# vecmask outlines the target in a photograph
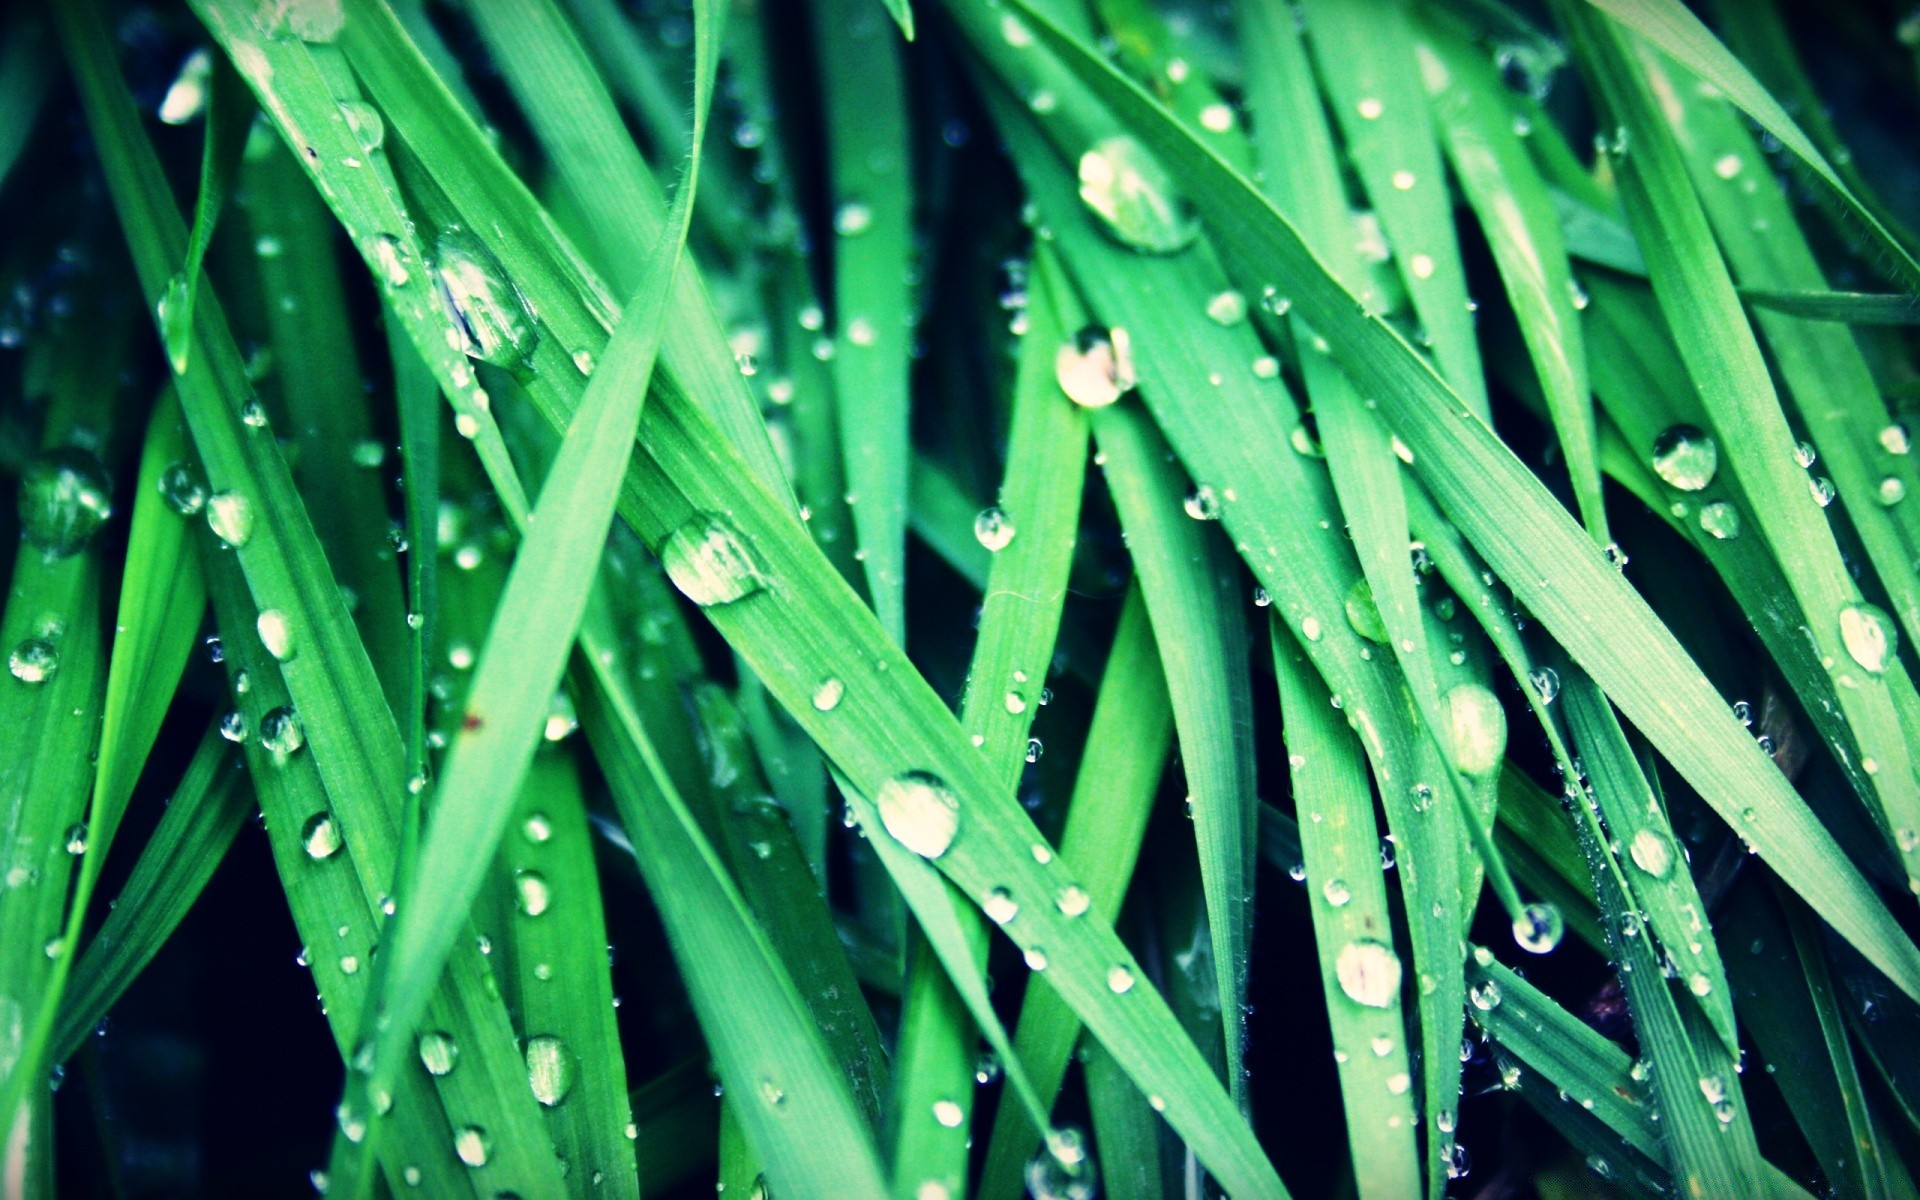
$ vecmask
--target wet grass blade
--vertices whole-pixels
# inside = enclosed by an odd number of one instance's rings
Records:
[[[1364,1199],[1420,1195],[1422,1171],[1417,1136],[1420,1126],[1410,1072],[1399,962],[1392,950],[1392,928],[1369,777],[1357,739],[1334,714],[1326,688],[1294,643],[1275,630],[1274,656],[1296,808],[1304,818],[1298,824],[1323,992],[1332,1030],[1357,1194]],[[1456,1123],[1453,1109],[1439,1119],[1442,1131]]]
[[[1107,912],[1119,912],[1128,890],[1173,739],[1173,711],[1144,599],[1137,587],[1128,594],[1102,674],[1093,716],[1060,842],[1062,861],[1079,869],[1092,904]],[[1022,1004],[1014,1039],[1016,1054],[1043,1100],[1055,1096],[1064,1080],[1081,1025],[1071,1007],[1041,979],[1033,982]],[[1019,1105],[1003,1098],[995,1118],[978,1192],[982,1200],[1012,1200],[1019,1195],[1021,1170],[1042,1135]],[[1108,1188],[1119,1187],[1108,1171]]]
[[[1823,287],[1791,289],[1744,286],[1738,289],[1741,298],[1752,306],[1809,320],[1851,325],[1909,326],[1920,323],[1920,306],[1911,295],[1827,290]]]
[[[1360,311],[1353,297],[1313,256],[1294,229],[1241,178],[1171,121],[1157,104],[1036,14],[1034,28],[1189,184],[1230,265],[1260,263],[1293,279],[1292,299],[1328,341],[1331,352],[1374,396],[1415,455],[1415,468],[1445,511],[1533,612],[1700,794],[1828,920],[1909,993],[1920,993],[1920,956],[1837,846],[1730,715],[1670,634],[1526,468],[1462,404],[1390,328]]]
[[[873,0],[824,0],[813,9],[813,40],[820,63],[833,231],[833,373],[847,486],[853,498],[852,517],[869,591],[882,624],[896,641],[905,642],[905,549],[910,461],[908,371],[915,316],[908,274],[913,200],[902,50],[879,20]],[[911,37],[911,17],[901,27]]]
[[[62,1007],[51,1045],[54,1060],[63,1061],[75,1053],[176,929],[222,861],[255,806],[252,790],[244,781],[228,740],[210,725],[162,817],[100,929],[78,957],[61,1000]]]
[[[197,200],[183,268],[170,280],[159,303],[161,340],[176,375],[186,371],[193,339],[193,310],[202,274],[202,264],[234,180],[252,122],[253,108],[243,84],[223,58],[217,62],[210,83],[211,100],[207,107],[205,139]]]

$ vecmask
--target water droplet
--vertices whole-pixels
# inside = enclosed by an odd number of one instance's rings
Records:
[[[1558,947],[1564,932],[1564,922],[1559,910],[1551,904],[1535,902],[1525,905],[1512,924],[1512,931],[1516,942],[1522,949],[1535,954],[1545,954]]]
[[[250,539],[254,523],[253,506],[244,495],[234,492],[218,492],[210,496],[205,503],[209,528],[228,545],[234,548],[244,547]]]
[[[1028,739],[1025,754],[1025,761],[1029,764],[1038,763],[1044,752],[1044,745],[1038,737]]]
[[[990,919],[998,925],[1006,925],[1018,915],[1019,907],[1009,890],[1004,887],[995,887],[989,891],[982,905],[983,910]]]
[[[322,811],[309,817],[303,825],[301,832],[301,842],[308,856],[315,860],[325,860],[341,850],[342,840],[337,824],[330,812]]]
[[[1560,693],[1560,681],[1556,671],[1550,667],[1543,667],[1529,673],[1529,679],[1540,699],[1542,704],[1552,704]]]
[[[1344,608],[1351,627],[1363,637],[1378,644],[1388,644],[1389,635],[1376,603],[1369,583],[1363,578],[1357,580],[1347,593]]]
[[[51,639],[40,637],[29,637],[18,643],[8,656],[9,671],[14,678],[26,684],[41,684],[50,679],[58,670],[60,663],[59,650]]]
[[[1049,960],[1043,948],[1035,946],[1026,949],[1023,953],[1023,959],[1030,970],[1037,972],[1046,970],[1049,964]]]
[[[1653,465],[1656,472],[1666,483],[1679,490],[1692,492],[1704,489],[1714,477],[1718,463],[1717,445],[1711,436],[1697,427],[1686,424],[1675,424],[1659,434],[1653,445]]]
[[[206,105],[212,63],[210,53],[204,48],[198,48],[188,55],[165,95],[157,111],[158,118],[165,124],[179,126],[189,123],[202,113]]]
[[[1351,892],[1344,880],[1335,877],[1327,879],[1322,888],[1323,897],[1329,905],[1336,908],[1343,907],[1351,901]]]
[[[170,509],[181,516],[194,516],[205,507],[207,500],[207,488],[197,469],[187,462],[176,462],[163,470],[157,480],[157,489]]]
[[[1882,428],[1878,435],[1879,444],[1886,453],[1893,455],[1907,455],[1910,451],[1910,440],[1909,433],[1905,425],[1898,423],[1893,423]]]
[[[1188,493],[1183,503],[1186,514],[1194,520],[1207,521],[1219,520],[1221,513],[1221,503],[1215,490],[1209,485],[1201,484]]]
[[[1507,740],[1507,724],[1504,710],[1492,692],[1478,683],[1466,682],[1454,686],[1444,696],[1449,724],[1449,740],[1454,766],[1466,776],[1486,775],[1496,769],[1502,760]]]
[[[1360,1004],[1377,1008],[1389,1007],[1398,997],[1402,976],[1402,965],[1394,951],[1384,943],[1371,939],[1359,939],[1343,946],[1336,957],[1335,972],[1342,991],[1351,999]]]
[[[456,229],[442,233],[435,245],[433,273],[437,288],[466,355],[497,366],[515,367],[530,360],[539,332],[525,299],[490,252],[477,238]]]
[[[451,1034],[443,1031],[431,1031],[420,1034],[417,1043],[418,1054],[424,1068],[433,1076],[444,1076],[452,1072],[458,1063],[460,1049]]]
[[[824,679],[816,686],[812,695],[812,705],[818,712],[829,712],[836,708],[845,694],[845,685],[839,678],[830,676]]]
[[[1816,505],[1822,508],[1828,507],[1835,497],[1835,490],[1831,480],[1823,476],[1810,475],[1807,482],[1810,497]]]
[[[1884,507],[1891,507],[1901,501],[1906,496],[1906,485],[1897,476],[1886,476],[1877,484],[1875,492],[1876,500]]]
[[[1068,917],[1077,917],[1085,914],[1090,909],[1091,897],[1085,889],[1077,885],[1069,885],[1060,892],[1056,902],[1061,913]]]
[[[275,756],[276,761],[283,761],[299,751],[305,744],[304,727],[292,706],[282,705],[271,709],[262,717],[259,732],[261,745]]]
[[[1378,98],[1367,97],[1359,100],[1356,105],[1356,110],[1363,119],[1371,121],[1379,119],[1384,112],[1383,103]]]
[[[850,237],[863,233],[871,227],[873,220],[873,210],[865,203],[855,200],[849,200],[839,205],[834,214],[834,229],[840,236]]]
[[[19,484],[18,511],[22,535],[49,563],[78,552],[112,515],[112,481],[97,456],[79,446],[66,446],[42,452],[24,471]]]
[[[1895,658],[1897,646],[1897,631],[1893,622],[1884,611],[1869,603],[1853,602],[1842,607],[1839,616],[1841,637],[1850,657],[1862,668],[1875,675],[1883,674]]]
[[[1124,964],[1116,964],[1107,971],[1107,982],[1110,990],[1116,994],[1123,994],[1131,990],[1135,983],[1135,975],[1131,968]]]
[[[1080,157],[1078,168],[1081,200],[1098,216],[1114,239],[1139,251],[1167,254],[1182,249],[1195,238],[1199,230],[1189,205],[1165,170],[1139,140],[1121,133],[1102,139]]]
[[[927,771],[911,770],[894,777],[881,786],[875,799],[885,830],[905,847],[926,858],[938,858],[949,849],[958,831],[960,819],[959,799],[940,777]]]
[[[1024,1175],[1028,1191],[1033,1200],[1094,1200],[1098,1193],[1098,1173],[1079,1132],[1071,1128],[1060,1128],[1048,1134],[1045,1145],[1027,1162]]]
[[[256,623],[257,632],[265,648],[278,662],[292,659],[297,652],[297,644],[290,621],[280,610],[268,608],[259,614]]]
[[[1655,878],[1665,878],[1672,869],[1674,858],[1673,848],[1668,838],[1658,830],[1648,826],[1636,831],[1629,846],[1629,857],[1636,866]]]
[[[547,1107],[555,1107],[565,1100],[575,1081],[575,1064],[570,1051],[560,1037],[549,1035],[531,1037],[526,1044],[525,1057],[531,1089],[539,1103]]]
[[[736,601],[764,587],[765,580],[757,560],[746,540],[729,519],[715,514],[700,514],[690,519],[671,533],[661,549],[661,560],[674,585],[691,600],[704,607]]]
[[[490,1159],[491,1139],[483,1128],[473,1125],[468,1125],[459,1129],[454,1136],[454,1149],[458,1158],[469,1167],[476,1168],[485,1166]]]
[[[1732,180],[1740,173],[1743,167],[1743,162],[1738,155],[1730,153],[1719,158],[1714,164],[1714,172],[1721,180]]]
[[[339,101],[340,109],[348,126],[364,150],[371,153],[380,149],[384,143],[385,125],[380,113],[374,106],[362,100],[347,99]]]
[[[226,740],[238,744],[246,742],[249,732],[248,723],[243,713],[234,709],[221,718],[220,733]]]
[[[83,823],[75,823],[68,828],[64,840],[64,848],[69,855],[77,857],[84,854],[88,848],[89,838],[88,827]]]
[[[551,889],[544,875],[531,869],[517,870],[514,877],[516,905],[520,912],[531,917],[538,917],[547,911],[551,902]]]
[[[1084,407],[1095,408],[1111,405],[1137,385],[1129,336],[1124,329],[1087,326],[1063,343],[1055,357],[1056,378],[1063,392],[1074,402]]]
[[[1210,299],[1206,308],[1207,315],[1217,324],[1228,327],[1235,326],[1245,320],[1247,313],[1247,302],[1244,294],[1236,290],[1228,289],[1215,294]]]
[[[1811,468],[1817,460],[1817,451],[1811,443],[1804,441],[1796,442],[1793,452],[1793,457],[1796,464],[1803,468]]]
[[[1725,540],[1739,536],[1742,522],[1738,509],[1729,501],[1713,501],[1701,508],[1699,519],[1702,529],[1716,539]]]
[[[965,1120],[965,1112],[961,1105],[950,1099],[941,1099],[934,1102],[931,1107],[934,1118],[941,1126],[948,1128],[958,1128]]]
[[[1493,979],[1486,979],[1470,988],[1469,998],[1474,1008],[1484,1012],[1498,1007],[1503,997],[1498,985]]]
[[[976,541],[990,552],[995,553],[1006,548],[1015,537],[1016,529],[1012,518],[1000,507],[994,506],[982,510],[974,519],[973,530]]]

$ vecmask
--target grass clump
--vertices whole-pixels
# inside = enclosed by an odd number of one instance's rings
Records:
[[[578,0],[51,0],[0,17],[1,202],[0,463],[16,490],[0,689],[0,1095],[8,1186],[23,1195],[109,1192],[854,1197],[1281,1195],[1911,1195],[1920,1025],[1917,513],[1912,158],[1888,139],[1918,107],[1909,25],[1874,5],[1719,4],[1698,15],[1675,0],[1258,0],[1211,10],[1167,2]],[[1840,60],[1873,72],[1871,101],[1835,89]]]

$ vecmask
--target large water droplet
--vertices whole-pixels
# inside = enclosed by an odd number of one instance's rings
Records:
[[[575,1081],[575,1065],[571,1052],[559,1036],[541,1035],[528,1039],[525,1055],[531,1089],[536,1099],[547,1108],[557,1106],[565,1100]]]
[[[979,544],[993,554],[1005,549],[1015,537],[1016,527],[1011,517],[999,505],[984,509],[976,516],[973,526],[974,535]]]
[[[1524,906],[1511,925],[1516,943],[1523,949],[1535,954],[1545,954],[1556,948],[1564,934],[1564,923],[1560,911],[1549,903],[1531,903]]]
[[[1464,774],[1471,776],[1485,775],[1496,769],[1502,760],[1507,740],[1507,724],[1504,710],[1492,692],[1478,683],[1467,682],[1456,685],[1444,697],[1449,725],[1449,742],[1455,767]]]
[[[234,492],[218,492],[207,499],[206,506],[209,528],[230,547],[238,548],[247,544],[253,531],[254,517],[252,504],[244,495]]]
[[[467,1166],[477,1168],[485,1166],[490,1159],[491,1145],[490,1137],[483,1128],[473,1125],[467,1125],[457,1130],[454,1136],[454,1149],[457,1156]]]
[[[60,662],[59,650],[52,640],[40,637],[30,637],[19,642],[8,656],[8,668],[13,677],[25,684],[41,684],[51,678],[58,669]]]
[[[292,706],[281,705],[269,710],[261,719],[259,734],[261,745],[275,756],[276,761],[282,761],[298,752],[305,744],[304,726]]]
[[[1336,977],[1343,992],[1352,1000],[1366,1006],[1380,1008],[1389,1007],[1398,996],[1402,975],[1402,964],[1393,950],[1382,942],[1372,939],[1361,939],[1345,944],[1338,953],[1335,965]]]
[[[1363,578],[1356,581],[1347,594],[1345,601],[1345,611],[1352,628],[1363,637],[1378,644],[1386,644],[1389,640],[1389,635],[1376,603],[1369,583]]]
[[[19,484],[18,511],[23,538],[51,562],[77,553],[112,515],[112,481],[97,456],[78,446],[66,446],[42,452],[26,469]]]
[[[1029,1193],[1034,1200],[1093,1200],[1098,1194],[1098,1174],[1079,1132],[1071,1128],[1062,1128],[1049,1133],[1045,1144],[1027,1163],[1024,1175]]]
[[[1672,869],[1674,857],[1672,845],[1666,836],[1652,827],[1641,827],[1634,835],[1629,846],[1629,858],[1639,868],[1655,878],[1665,878]]]
[[[1198,227],[1190,206],[1164,168],[1140,142],[1128,134],[1105,137],[1082,155],[1078,167],[1081,200],[1101,219],[1110,235],[1131,248],[1152,253],[1169,253],[1183,248],[1197,236]]]
[[[1669,485],[1682,491],[1699,491],[1706,487],[1715,475],[1718,463],[1718,448],[1712,437],[1698,427],[1687,424],[1675,424],[1660,433],[1653,444],[1652,460],[1655,471]]]
[[[338,827],[330,812],[322,811],[309,817],[303,825],[301,832],[301,842],[309,857],[316,860],[323,860],[331,857],[341,849],[342,841]]]
[[[714,513],[694,516],[671,533],[661,549],[661,560],[671,580],[687,597],[703,607],[734,602],[764,587],[765,579],[750,546],[730,520]]]
[[[430,1031],[419,1035],[417,1046],[419,1056],[423,1066],[432,1076],[444,1076],[452,1072],[457,1064],[460,1052],[458,1045],[450,1033],[442,1031]]]
[[[187,462],[176,462],[163,470],[157,480],[157,489],[170,509],[183,516],[192,516],[202,511],[207,501],[207,488],[197,469]]]
[[[1897,646],[1897,629],[1889,616],[1876,606],[1863,602],[1854,602],[1841,607],[1839,618],[1842,640],[1851,658],[1862,668],[1875,675],[1885,672],[1895,657]]]
[[[516,367],[531,358],[539,334],[525,299],[490,252],[476,237],[456,229],[442,234],[435,245],[434,279],[454,325],[463,337],[463,350],[471,357],[502,367]]]
[[[1137,385],[1129,336],[1125,329],[1086,326],[1063,343],[1056,355],[1055,364],[1056,379],[1066,396],[1083,407],[1096,408],[1111,405]]]
[[[958,831],[960,819],[959,799],[939,776],[925,771],[911,770],[894,777],[881,786],[875,799],[886,831],[908,849],[927,858],[938,858],[948,850]]]

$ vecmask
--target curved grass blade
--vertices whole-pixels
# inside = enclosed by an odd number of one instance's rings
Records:
[[[1173,711],[1143,595],[1137,587],[1129,592],[1100,681],[1092,720],[1060,841],[1062,861],[1079,869],[1092,904],[1102,911],[1119,912],[1128,890],[1172,742]],[[1015,1053],[1042,1099],[1052,1099],[1064,1081],[1081,1025],[1073,1010],[1041,977],[1032,981],[1023,1002],[1014,1036]],[[978,1191],[981,1200],[1015,1200],[1021,1190],[1021,1170],[1041,1136],[1020,1105],[1003,1100],[997,1112]],[[1108,1171],[1108,1189],[1119,1186]]]
[[[1718,89],[1806,167],[1817,195],[1849,217],[1857,220],[1882,254],[1879,266],[1888,276],[1905,284],[1910,291],[1920,290],[1920,267],[1903,243],[1857,198],[1791,116],[1732,53],[1727,50],[1679,0],[1584,0],[1667,53]]]
[[[211,81],[199,190],[183,268],[169,281],[158,305],[162,342],[175,374],[185,374],[189,360],[193,331],[193,309],[202,272],[202,264],[217,221],[227,199],[252,123],[253,107],[240,80],[225,59],[216,60]]]
[[[150,839],[100,929],[79,956],[61,1000],[61,1010],[51,1045],[53,1060],[62,1061],[73,1055],[169,938],[215,872],[254,806],[252,789],[243,782],[239,764],[216,726],[210,726]]]
[[[1549,630],[1597,680],[1628,717],[1722,816],[1847,938],[1857,944],[1904,990],[1920,994],[1920,956],[1839,849],[1729,714],[1671,636],[1541,485],[1389,327],[1361,312],[1351,294],[1315,259],[1294,229],[1241,178],[1176,125],[1147,96],[1037,15],[1034,30],[1186,179],[1230,266],[1257,263],[1292,280],[1292,299],[1328,341],[1331,352],[1374,397],[1415,454],[1415,469],[1449,515]]]
[[[1740,297],[1752,306],[1808,320],[1850,325],[1905,326],[1920,324],[1920,304],[1909,294],[1835,291],[1820,287],[1796,289],[1743,286],[1737,289]]]
[[[1601,490],[1584,340],[1575,303],[1576,290],[1551,193],[1516,130],[1507,91],[1486,56],[1434,19],[1424,22],[1415,52],[1451,164],[1492,251],[1511,308],[1519,324],[1566,459],[1579,511],[1596,541],[1610,541]]]
[[[1654,292],[1719,439],[1720,453],[1746,491],[1754,520],[1772,548],[1803,615],[1804,628],[1834,677],[1836,697],[1857,740],[1859,754],[1876,762],[1871,794],[1888,829],[1920,829],[1920,785],[1888,683],[1905,677],[1901,664],[1864,658],[1849,647],[1843,633],[1860,600],[1818,500],[1802,498],[1810,484],[1761,352],[1734,293],[1730,277],[1656,92],[1667,89],[1608,19],[1572,1],[1563,5],[1577,57],[1613,115],[1629,131],[1632,151],[1616,163],[1630,222],[1641,234]],[[1899,850],[1920,888],[1920,839]]]
[[[1459,396],[1484,419],[1490,412],[1448,189],[1416,43],[1410,0],[1309,0],[1303,7],[1307,37],[1319,65],[1318,80],[1346,141],[1347,160],[1361,180],[1393,250],[1419,322],[1431,338],[1437,367]],[[1319,242],[1320,253],[1327,254],[1330,244]],[[1266,165],[1270,176],[1278,164]]]
[[[881,0],[882,4],[898,25],[905,39],[910,42],[915,38],[915,23],[910,0]]]
[[[1421,1190],[1421,1160],[1416,1138],[1420,1126],[1411,1080],[1397,958],[1389,948],[1393,939],[1385,880],[1378,869],[1381,843],[1373,812],[1373,794],[1357,740],[1335,717],[1325,685],[1309,667],[1297,645],[1274,630],[1274,656],[1296,808],[1305,818],[1298,825],[1323,992],[1332,1030],[1357,1195],[1364,1199],[1418,1196]],[[1452,1111],[1438,1117],[1442,1130],[1454,1125]]]
[[[902,52],[873,12],[873,0],[823,0],[812,8],[814,42],[821,69],[833,230],[834,304],[833,373],[847,486],[853,497],[852,516],[868,587],[882,625],[897,642],[905,641],[904,581],[910,455],[908,368],[915,313],[908,268],[911,247],[912,179]],[[901,26],[911,38],[911,17]]]
[[[635,295],[591,379],[542,487],[537,509],[549,520],[530,525],[507,582],[466,700],[461,728],[449,749],[438,801],[423,828],[417,868],[398,888],[401,907],[387,939],[376,1046],[370,1086],[381,1087],[392,1074],[477,892],[510,815],[588,601],[618,496],[615,481],[625,472],[664,329],[670,283],[678,272],[700,164],[697,150],[669,217],[666,239],[652,252]],[[696,78],[696,129],[704,127],[717,51],[710,10],[697,8],[701,63]]]

